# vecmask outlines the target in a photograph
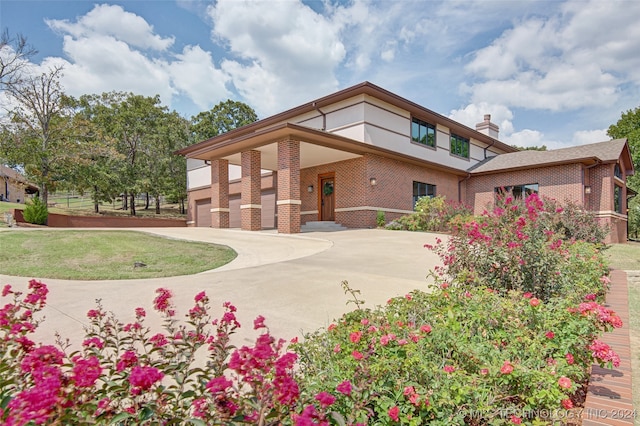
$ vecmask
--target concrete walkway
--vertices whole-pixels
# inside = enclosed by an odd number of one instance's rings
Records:
[[[239,344],[252,343],[257,335],[252,328],[254,317],[263,315],[274,336],[289,339],[328,325],[335,318],[353,308],[341,287],[341,282],[346,279],[354,289],[359,289],[368,306],[384,304],[388,298],[405,294],[414,289],[427,289],[427,272],[438,263],[438,257],[422,246],[428,243],[433,244],[437,236],[433,234],[378,230],[352,230],[336,232],[319,232],[294,235],[282,235],[271,232],[252,232],[203,228],[153,228],[142,231],[171,238],[210,242],[230,246],[239,253],[236,260],[218,269],[190,276],[137,280],[101,281],[73,281],[41,278],[50,290],[45,322],[41,325],[36,337],[44,342],[51,341],[56,330],[76,343],[82,340],[87,311],[95,307],[95,299],[101,299],[104,307],[112,311],[124,322],[134,321],[134,308],[141,306],[147,310],[147,323],[155,331],[161,331],[159,318],[152,309],[154,290],[160,287],[172,289],[179,316],[183,316],[193,304],[193,296],[205,289],[217,314],[221,311],[222,302],[229,301],[238,307],[238,318],[243,326],[237,336]],[[0,285],[10,284],[18,288],[25,288],[30,277],[15,277],[0,275]],[[7,228],[1,232],[14,232]]]

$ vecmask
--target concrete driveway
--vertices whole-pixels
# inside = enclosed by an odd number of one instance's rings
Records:
[[[154,228],[141,231],[171,238],[210,242],[230,246],[238,252],[238,257],[232,262],[218,269],[190,276],[151,279],[108,281],[73,281],[41,278],[50,288],[47,307],[44,311],[46,319],[35,336],[43,342],[53,342],[54,331],[58,331],[75,343],[82,340],[87,311],[95,307],[95,299],[101,299],[104,307],[116,313],[123,323],[134,320],[134,309],[140,305],[147,310],[147,324],[160,333],[160,319],[152,309],[155,288],[164,287],[172,290],[179,317],[183,317],[193,304],[193,296],[204,289],[217,313],[221,312],[222,302],[229,301],[238,307],[237,315],[242,327],[237,336],[237,344],[252,343],[257,335],[253,328],[253,318],[262,314],[274,337],[289,339],[328,325],[332,320],[355,307],[347,304],[348,297],[343,293],[341,282],[346,279],[352,288],[361,290],[361,296],[369,306],[384,304],[390,297],[403,295],[414,289],[426,289],[428,271],[438,263],[438,257],[422,246],[434,242],[437,235],[432,234],[379,230],[351,230],[336,232],[317,232],[294,235],[205,228]],[[25,289],[29,278],[0,275],[0,285],[9,284]],[[3,232],[14,232],[6,228]]]

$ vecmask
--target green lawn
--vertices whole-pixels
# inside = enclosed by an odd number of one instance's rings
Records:
[[[632,360],[632,379],[634,408],[640,412],[640,277],[636,278],[629,278],[629,320]],[[640,271],[640,243],[613,244],[605,253],[610,262],[611,267],[631,271]],[[640,426],[640,418],[635,418],[635,424]]]
[[[188,275],[219,267],[233,260],[238,255],[229,247],[210,244],[173,240],[130,231],[59,231],[35,230],[15,231],[1,231],[0,258],[0,270],[3,274],[27,277],[92,280],[107,279],[133,279]],[[147,267],[134,267],[134,262],[143,262]]]

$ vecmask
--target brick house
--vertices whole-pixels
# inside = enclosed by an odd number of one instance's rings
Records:
[[[24,176],[23,176],[15,170],[4,165],[0,165],[0,201],[6,201],[16,203],[24,203],[26,199],[27,195],[31,195],[38,192],[38,188],[34,185],[29,183]]]
[[[627,141],[620,140],[545,152],[518,150],[498,140],[498,128],[487,116],[472,129],[372,84],[365,82],[180,150],[187,159],[188,197],[188,225],[251,230],[275,228],[282,233],[298,233],[305,224],[318,221],[332,221],[350,228],[375,227],[377,211],[384,211],[387,221],[412,212],[415,201],[420,196],[444,195],[447,199],[467,202],[479,214],[493,199],[496,190],[505,188],[516,195],[532,191],[558,199],[575,201],[596,212],[602,220],[615,226],[610,238],[611,242],[626,241],[626,177],[634,172]]]

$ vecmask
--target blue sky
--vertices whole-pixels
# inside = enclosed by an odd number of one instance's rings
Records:
[[[625,111],[640,105],[640,1],[593,0],[563,1],[542,0],[422,1],[417,0],[379,1],[292,0],[262,1],[138,0],[117,2],[0,0],[0,27],[25,35],[39,52],[33,59],[36,70],[63,64],[65,90],[73,96],[110,91],[128,91],[151,96],[159,93],[164,104],[188,118],[228,98],[247,102],[263,118],[366,80],[472,127],[488,112],[500,127],[500,140],[517,145],[546,145],[551,148],[607,140],[606,129]]]

